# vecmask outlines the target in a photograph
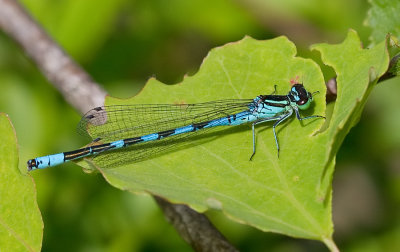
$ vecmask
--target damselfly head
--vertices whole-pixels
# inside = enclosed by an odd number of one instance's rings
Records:
[[[295,102],[298,108],[302,110],[308,109],[312,101],[312,94],[306,90],[302,84],[297,83],[292,86],[291,90],[288,95],[292,101],[293,102]]]

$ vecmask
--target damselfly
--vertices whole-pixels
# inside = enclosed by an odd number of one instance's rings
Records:
[[[28,170],[41,169],[61,164],[65,162],[90,156],[104,166],[114,166],[122,162],[133,162],[149,158],[178,144],[183,141],[200,133],[221,126],[234,126],[248,123],[252,124],[253,150],[250,161],[254,155],[256,150],[255,125],[266,122],[275,121],[272,128],[279,157],[279,145],[275,128],[282,122],[289,118],[294,112],[298,120],[325,117],[318,115],[313,115],[301,118],[299,111],[308,109],[312,101],[312,94],[305,89],[303,85],[298,83],[293,85],[287,95],[259,95],[255,99],[241,100],[225,100],[194,104],[154,104],[132,105],[118,105],[99,107],[90,110],[81,120],[78,129],[85,134],[89,132],[94,140],[86,147],[76,150],[31,159],[27,163]]]

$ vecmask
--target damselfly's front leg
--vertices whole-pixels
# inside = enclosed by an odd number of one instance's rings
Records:
[[[297,119],[301,121],[304,120],[314,118],[322,118],[326,119],[326,117],[318,115],[313,115],[301,118],[299,111],[296,107],[295,109],[294,107]]]

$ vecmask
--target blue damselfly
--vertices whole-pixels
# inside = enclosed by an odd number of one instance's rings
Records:
[[[193,104],[153,104],[131,105],[118,105],[99,107],[90,110],[82,119],[78,127],[84,134],[89,132],[94,140],[86,147],[77,150],[44,156],[29,160],[27,164],[28,170],[41,169],[61,164],[65,162],[90,156],[101,161],[106,159],[110,162],[100,162],[108,166],[114,166],[122,160],[133,162],[148,158],[177,145],[180,141],[214,128],[221,126],[233,126],[252,123],[253,149],[250,159],[254,156],[256,150],[255,139],[255,125],[267,122],[274,121],[273,130],[277,151],[279,157],[279,145],[275,128],[282,122],[289,118],[294,112],[298,120],[325,117],[318,115],[313,115],[301,118],[299,111],[308,109],[312,101],[313,94],[307,91],[302,84],[296,83],[291,88],[287,95],[260,95],[253,99],[238,99],[216,101]],[[121,155],[116,151],[124,149],[130,151]],[[105,155],[114,151],[115,155]]]

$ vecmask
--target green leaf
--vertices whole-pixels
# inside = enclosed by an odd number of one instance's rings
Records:
[[[0,113],[0,206],[0,251],[40,251],[43,232],[43,224],[36,200],[36,193],[34,184],[32,178],[26,174],[22,174],[18,168],[18,154],[16,137],[14,129],[8,117],[4,113]]]
[[[369,0],[371,7],[368,13],[368,16],[365,22],[367,26],[371,27],[372,31],[370,39],[374,44],[378,43],[384,40],[387,34],[390,33],[400,39],[400,15],[397,13],[400,13],[400,1],[384,0]]]
[[[325,120],[317,120],[301,123],[295,119],[278,128],[278,135],[281,148],[279,160],[270,124],[257,127],[257,152],[252,162],[248,161],[252,151],[252,140],[251,127],[247,125],[240,126],[220,132],[217,138],[200,144],[196,141],[188,148],[170,153],[142,162],[110,169],[99,169],[110,183],[119,188],[137,192],[144,191],[167,198],[174,202],[185,203],[200,211],[204,211],[208,208],[220,209],[233,218],[257,227],[263,230],[279,232],[295,236],[316,239],[323,237],[330,237],[332,230],[330,211],[330,203],[326,204],[317,197],[315,188],[320,176],[321,168],[308,145],[314,141],[312,134],[320,128]],[[284,37],[259,42],[246,36],[242,41],[214,49],[210,53],[195,76],[186,78],[180,85],[167,86],[152,78],[137,97],[129,100],[121,100],[109,97],[106,105],[142,103],[191,103],[234,98],[253,98],[258,95],[272,93],[276,83],[278,92],[286,94],[290,88],[290,80],[299,76],[309,91],[320,90],[320,94],[315,96],[315,106],[312,111],[303,115],[322,114],[325,109],[325,87],[323,77],[319,68],[313,61],[296,57],[296,47]]]
[[[319,51],[324,63],[334,68],[337,74],[337,81],[338,89],[337,93],[338,99],[333,105],[334,106],[329,124],[329,128],[324,132],[330,142],[332,142],[332,148],[329,159],[333,159],[344,138],[352,127],[357,123],[360,117],[368,96],[378,79],[388,69],[389,59],[385,40],[371,49],[362,49],[360,41],[355,31],[350,30],[346,39],[343,43],[338,45],[318,44],[313,46],[312,48]]]
[[[339,45],[318,45],[314,47],[321,52],[323,60],[337,68],[332,62],[338,54],[348,65],[347,73],[339,72],[340,85],[355,85],[344,89],[339,87],[340,95],[328,120],[318,119],[299,122],[294,118],[285,122],[277,130],[281,151],[278,159],[271,124],[257,126],[257,152],[252,162],[248,161],[252,151],[252,141],[251,126],[244,125],[226,129],[218,132],[217,137],[207,140],[193,139],[193,144],[184,149],[180,149],[137,163],[111,168],[101,168],[95,161],[87,160],[86,168],[94,167],[102,173],[109,183],[118,188],[135,192],[145,192],[164,197],[173,202],[187,204],[199,211],[204,211],[210,208],[219,209],[234,220],[254,226],[262,230],[276,232],[298,237],[324,241],[331,249],[335,248],[332,238],[333,229],[331,219],[331,181],[334,165],[334,157],[341,142],[361,111],[369,82],[370,68],[374,67],[376,76],[380,75],[384,69],[386,53],[384,45],[370,50],[359,49],[360,42],[355,32],[350,32],[346,41]],[[198,73],[194,76],[185,78],[181,84],[169,86],[151,78],[140,94],[133,98],[125,100],[108,97],[105,105],[152,103],[191,103],[234,98],[253,98],[261,94],[271,94],[275,83],[279,94],[286,94],[290,88],[290,81],[299,77],[309,92],[320,91],[314,98],[314,106],[308,111],[302,112],[302,116],[315,114],[324,116],[325,106],[325,84],[320,68],[312,60],[296,57],[296,48],[286,37],[280,37],[272,40],[260,41],[247,37],[236,43],[232,43],[212,50],[204,61]],[[343,83],[342,76],[352,76],[351,81]],[[379,59],[379,64],[373,61]]]
[[[321,147],[318,152],[325,154],[324,169],[324,173],[321,179],[321,187],[320,191],[322,196],[325,189],[325,184],[330,182],[331,176],[335,162],[335,157],[337,152],[345,137],[352,127],[358,122],[368,97],[373,88],[377,82],[378,78],[384,74],[388,68],[389,62],[389,55],[387,51],[386,42],[384,41],[370,49],[362,49],[360,40],[355,31],[350,30],[347,37],[343,43],[337,45],[319,44],[312,46],[312,49],[318,50],[321,54],[322,60],[325,64],[330,66],[337,72],[337,98],[336,102],[332,103],[328,109],[327,117],[331,119],[327,123],[325,131],[318,136],[324,139],[326,148]],[[331,189],[328,193],[331,194]]]

